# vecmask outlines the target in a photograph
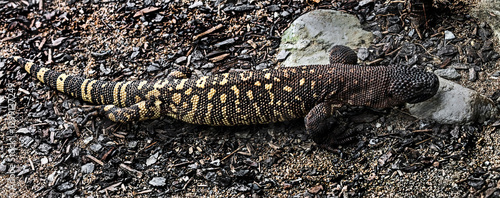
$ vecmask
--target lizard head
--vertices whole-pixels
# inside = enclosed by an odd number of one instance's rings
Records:
[[[402,67],[397,67],[396,71],[390,86],[388,90],[390,95],[393,100],[398,102],[416,103],[424,101],[430,98],[436,94],[439,87],[439,81],[436,75],[432,73],[422,71],[416,68]]]

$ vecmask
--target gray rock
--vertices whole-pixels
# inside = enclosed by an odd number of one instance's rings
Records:
[[[493,31],[495,36],[499,39],[500,39],[500,19],[497,17],[492,17],[492,13],[496,15],[496,16],[500,15],[500,5],[497,0],[481,0],[483,1],[478,1],[471,11],[471,15],[478,18],[478,21],[486,21]]]
[[[444,31],[445,40],[450,40],[456,38],[454,34],[450,31],[446,31],[448,30]]]
[[[367,59],[369,55],[369,53],[368,49],[363,47],[364,48],[359,48],[357,55],[358,58],[363,61]]]
[[[465,124],[477,122],[481,123],[497,114],[497,110],[493,102],[489,99],[472,90],[453,82],[439,77],[440,87],[436,95],[430,99],[421,103],[407,105],[411,114],[421,119],[431,119],[442,124]]]
[[[95,165],[92,163],[88,163],[82,166],[81,167],[81,172],[85,174],[92,173],[94,171]]]
[[[458,79],[462,76],[455,70],[457,69],[451,68],[448,68],[444,69],[438,69],[434,71],[435,74],[446,79],[454,80],[457,79]]]
[[[166,182],[166,178],[162,177],[154,177],[153,179],[149,181],[149,184],[153,186],[165,186]]]
[[[328,50],[334,45],[345,45],[352,48],[367,47],[373,39],[373,35],[369,32],[362,30],[359,21],[355,16],[340,12],[331,10],[316,10],[305,14],[300,17],[292,23],[282,36],[280,47],[280,51],[289,51],[291,55],[281,64],[285,66],[294,66],[314,64],[329,64]]]
[[[146,165],[149,166],[157,162],[159,156],[159,152],[158,152],[154,154],[149,157],[146,161]]]

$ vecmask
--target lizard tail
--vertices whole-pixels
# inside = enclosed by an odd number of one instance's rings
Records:
[[[151,84],[146,81],[136,82],[131,81],[125,82],[118,82],[95,80],[69,75],[46,68],[20,57],[16,56],[12,59],[18,63],[29,73],[43,83],[54,89],[72,96],[73,97],[95,104],[103,105],[106,104],[113,104],[120,107],[129,106],[136,103],[141,100],[140,92],[138,89],[139,85],[145,86],[147,84]]]

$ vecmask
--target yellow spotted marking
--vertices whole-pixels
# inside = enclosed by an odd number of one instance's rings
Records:
[[[267,73],[263,76],[267,79],[270,79],[271,75],[271,73]]]
[[[282,89],[288,92],[291,92],[293,89],[291,87],[287,86],[286,86]]]
[[[205,114],[205,124],[210,124],[211,122],[211,116],[212,112],[211,114],[214,105],[211,103],[210,102],[207,106],[207,112]]]
[[[247,97],[251,100],[255,99],[254,98],[253,95],[253,91],[252,90],[248,90],[246,94],[247,94]]]
[[[269,96],[271,100],[270,103],[272,106],[274,103],[274,94],[271,92],[269,92]]]
[[[142,99],[141,97],[136,95],[135,98],[135,103],[139,103]]]
[[[137,103],[137,107],[139,108],[139,120],[143,120],[147,119],[146,114],[148,113],[148,109],[146,107],[146,103],[147,102],[143,101],[139,103]]]
[[[209,101],[210,100],[211,100],[215,94],[216,93],[216,89],[213,88],[212,87],[208,93],[208,97],[207,95]]]
[[[284,70],[283,73],[283,75],[285,78],[289,78],[288,70]]]
[[[180,93],[174,93],[172,97],[172,101],[176,104],[179,104],[181,102],[182,96]]]
[[[143,86],[147,84],[147,81],[141,81],[138,86],[137,89],[140,90],[141,90]]]
[[[154,89],[150,91],[145,95],[147,99],[152,99],[150,98],[158,97],[161,93],[156,89]]]
[[[252,76],[253,72],[247,72],[245,73],[241,73],[239,74],[241,78],[242,81],[246,81],[250,79]],[[247,76],[244,75],[247,74]]]
[[[299,82],[300,87],[301,86],[304,85],[305,81],[305,78],[302,78]]]
[[[27,62],[24,67],[27,72],[31,74],[31,68],[34,63],[32,62]]]
[[[103,110],[105,111],[109,111],[110,110],[114,107],[116,106],[112,105],[106,105]]]
[[[192,92],[193,89],[192,88],[188,88],[184,93],[185,93],[185,95],[189,96]]]
[[[229,120],[228,119],[227,110],[227,106],[223,106],[221,109],[223,118],[222,120],[224,124],[224,125],[229,126],[230,126]]]
[[[278,121],[283,122],[281,121],[285,121],[285,120],[281,112],[276,110],[273,110],[273,113],[276,118],[278,118]]]
[[[43,83],[45,83],[44,80],[44,78],[43,78],[46,72],[50,70],[49,69],[42,67],[37,73],[37,77],[39,80],[40,81]]]
[[[183,102],[182,107],[184,109],[188,108],[188,103],[187,102]]]
[[[281,80],[279,78],[275,77],[272,79],[276,82],[280,82]]]
[[[205,88],[206,80],[207,80],[207,76],[203,76],[205,77],[202,77],[196,81],[196,87],[203,89]]]
[[[117,101],[119,94],[119,89],[118,89],[123,82],[120,82],[116,83],[113,89],[113,104],[118,106],[119,104],[119,102]],[[87,81],[87,84],[89,80],[86,79],[82,85],[81,90],[82,88],[82,98],[86,95],[84,91],[84,88],[86,84]]]
[[[170,107],[172,112],[177,113],[178,111],[175,105],[174,104],[170,104],[169,107]]]
[[[311,81],[311,90],[314,90],[315,88],[316,81]]]
[[[107,116],[111,121],[116,122],[117,121],[114,114],[110,113],[111,114],[107,114]]]
[[[92,102],[92,98],[91,94],[92,92],[92,88],[93,84],[94,84],[98,81],[94,80],[89,80],[88,82],[87,89],[85,90],[83,89],[84,87],[82,83],[82,92],[84,92],[84,94],[82,94],[82,98],[83,100],[88,102]]]
[[[305,104],[303,101],[301,104],[301,109],[303,113],[308,113],[307,108],[306,110]]]
[[[187,79],[182,79],[180,83],[176,86],[176,90],[182,90],[184,88],[184,84],[189,80]]]
[[[59,75],[56,81],[56,89],[61,92],[64,92],[64,84],[67,77],[67,75],[66,74],[63,74]]]
[[[276,103],[276,105],[280,106],[282,104],[281,101],[282,100],[278,100]]]
[[[302,100],[300,96],[295,96],[295,99],[299,101],[303,101]]]
[[[238,98],[236,101],[235,99],[235,104],[236,106],[240,104],[240,102]]]
[[[240,92],[236,85],[233,85],[231,88],[232,91],[233,89],[235,96],[236,94],[236,98],[239,98],[239,94]]]
[[[225,73],[221,75],[224,77],[219,84],[220,85],[226,85],[224,84],[228,83],[228,79],[229,73]]]
[[[221,104],[224,104],[226,102],[227,96],[226,94],[223,94],[220,96]]]
[[[184,122],[185,121],[189,123],[194,123],[194,116],[197,109],[197,107],[199,100],[199,96],[197,95],[193,95],[191,98],[192,110],[189,112],[187,114],[184,118]]]
[[[159,100],[156,100],[154,103],[155,107],[153,111],[154,111],[154,118],[159,118],[161,114],[161,110],[160,112],[161,107],[159,106],[163,103]]]
[[[259,81],[257,81],[253,84],[256,86],[261,86],[261,82]]]
[[[265,89],[268,90],[272,89],[273,84],[269,83],[271,84],[265,84]]]
[[[126,101],[128,97],[127,98],[127,94],[126,87],[131,83],[133,82],[131,81],[126,82],[123,86],[122,85],[120,92],[121,104],[124,108],[126,105]]]
[[[285,101],[284,103],[283,101],[283,104],[286,108],[289,104],[289,103]]]
[[[168,84],[168,80],[164,79],[165,80],[159,80],[155,83],[153,87],[154,89],[163,88]]]
[[[311,74],[315,73],[315,71],[316,70],[312,69],[308,72]]]

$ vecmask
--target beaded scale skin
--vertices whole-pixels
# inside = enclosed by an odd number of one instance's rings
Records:
[[[218,74],[196,78],[188,78],[192,72],[187,68],[182,68],[169,74],[166,79],[115,82],[94,80],[68,75],[39,66],[20,57],[13,57],[14,61],[23,66],[25,70],[50,87],[79,99],[99,105],[99,113],[116,122],[127,122],[140,120],[155,119],[165,115],[190,123],[197,124],[219,126],[248,125],[280,122],[305,117],[306,129],[317,143],[323,141],[321,136],[327,128],[326,119],[334,114],[337,109],[344,106],[363,106],[375,108],[387,108],[407,103],[416,103],[426,100],[435,95],[439,86],[438,78],[434,74],[402,66],[357,66],[357,56],[350,48],[343,46],[334,46],[330,53],[330,65],[312,65]]]

